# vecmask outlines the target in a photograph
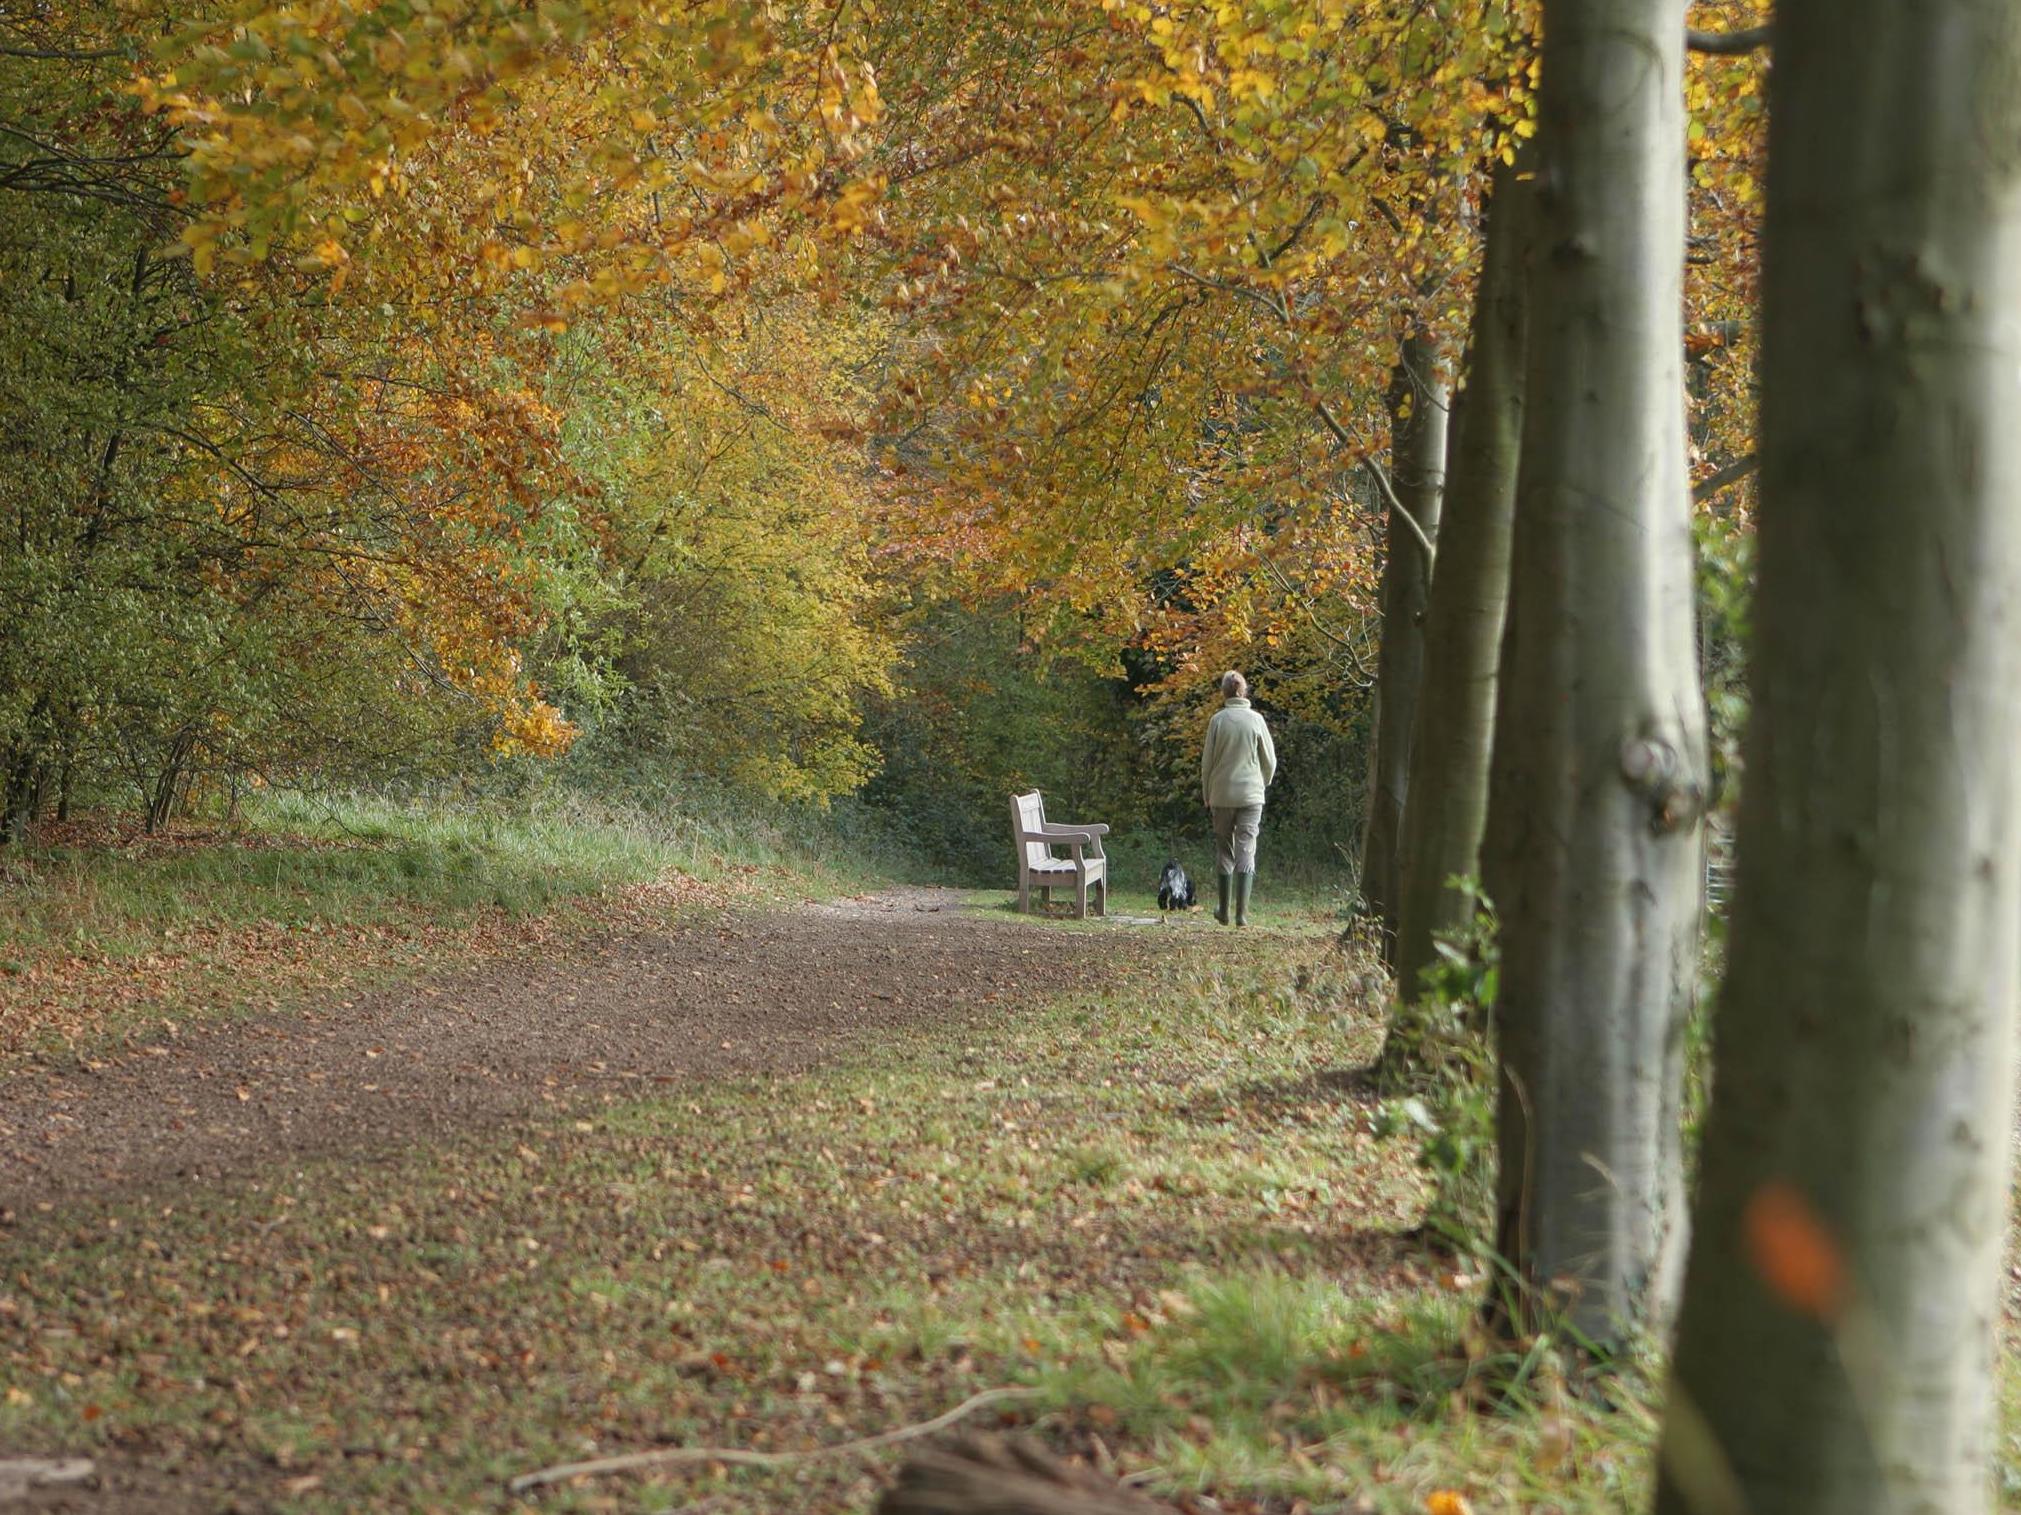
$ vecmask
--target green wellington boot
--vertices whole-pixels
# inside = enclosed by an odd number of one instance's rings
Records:
[[[1254,874],[1248,871],[1234,875],[1235,922],[1236,926],[1246,926]]]
[[[1214,914],[1215,921],[1224,926],[1229,924],[1229,909],[1231,876],[1226,873],[1217,873],[1218,893],[1219,902]]]

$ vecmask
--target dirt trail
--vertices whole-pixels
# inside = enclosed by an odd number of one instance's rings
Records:
[[[435,980],[356,995],[347,1004],[218,1024],[97,1069],[17,1072],[0,1081],[0,1221],[114,1191],[142,1191],[302,1159],[392,1151],[513,1119],[564,1101],[645,1094],[657,1085],[697,1078],[797,1071],[834,1055],[866,1034],[1014,1013],[1037,997],[1092,980],[1121,954],[1142,951],[1151,932],[1068,930],[964,909],[951,891],[910,890],[790,909],[736,911],[658,933],[591,942],[558,961],[499,961]]]

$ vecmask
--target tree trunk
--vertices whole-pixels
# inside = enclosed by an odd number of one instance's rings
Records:
[[[0,786],[0,841],[13,845],[24,845],[32,831],[37,805],[37,784],[38,758],[32,749],[23,748],[7,763],[4,775],[4,786]]]
[[[151,835],[165,827],[176,813],[178,799],[184,794],[188,763],[197,745],[196,734],[192,728],[186,727],[176,733],[171,742],[162,767],[152,786],[145,814],[145,831]]]
[[[25,844],[39,815],[46,762],[50,700],[46,694],[37,697],[20,732],[0,766],[0,842],[17,845]]]
[[[1390,505],[1382,586],[1383,623],[1379,659],[1373,779],[1365,825],[1361,885],[1366,907],[1380,922],[1386,957],[1392,954],[1401,895],[1402,831],[1425,646],[1424,616],[1433,578],[1431,552],[1397,507],[1399,503],[1426,538],[1436,541],[1444,489],[1449,379],[1443,359],[1429,338],[1419,333],[1405,340],[1390,394],[1392,433],[1390,484],[1396,498]]]
[[[1455,876],[1476,876],[1487,811],[1496,681],[1508,590],[1511,538],[1524,401],[1529,186],[1505,165],[1496,171],[1488,213],[1487,246],[1476,297],[1464,390],[1455,405],[1450,473],[1439,532],[1439,559],[1425,618],[1425,660],[1404,817],[1402,879],[1396,967],[1399,992],[1409,998],[1433,955],[1433,936],[1465,924],[1467,901],[1447,884]]]
[[[2021,449],[2014,416],[2021,347],[2021,12],[2008,0],[1779,0],[1767,233],[1760,584],[1730,968],[1717,1019],[1714,1090],[1657,1509],[1682,1515],[1720,1505],[1789,1515],[1987,1510],[2021,943]]]
[[[1497,722],[1493,790],[1504,940],[1497,1014],[1503,1086],[1500,1245],[1532,1291],[1517,1306],[1561,1310],[1593,1346],[1609,1348],[1664,1312],[1675,1291],[1683,1219],[1680,1134],[1683,1031],[1696,977],[1699,833],[1707,760],[1696,656],[1682,368],[1681,294],[1684,236],[1683,0],[1547,0],[1544,16],[1536,263],[1506,664]]]

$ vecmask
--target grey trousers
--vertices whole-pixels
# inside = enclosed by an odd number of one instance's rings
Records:
[[[1238,807],[1212,807],[1212,813],[1216,843],[1216,866],[1219,873],[1255,873],[1256,855],[1263,805],[1257,804]]]

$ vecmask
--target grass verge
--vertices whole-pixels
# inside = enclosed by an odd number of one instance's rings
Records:
[[[501,951],[551,950],[580,929],[657,925],[685,906],[738,892],[827,893],[860,887],[872,875],[867,863],[810,832],[787,834],[755,816],[719,813],[654,815],[563,794],[507,809],[497,802],[469,809],[364,797],[327,801],[292,795],[268,796],[233,825],[182,826],[156,837],[103,821],[49,829],[37,845],[0,858],[0,1067],[24,1054],[90,1056],[126,1038],[172,1032],[176,1025]]]
[[[1260,844],[1254,906],[1259,921],[1276,926],[1342,927],[1352,918],[1354,901],[1347,866],[1298,854],[1283,846],[1275,847],[1267,824]],[[1216,886],[1212,840],[1185,839],[1173,844],[1148,835],[1111,836],[1105,844],[1116,910],[1155,915],[1158,883],[1166,859],[1176,857],[1193,882],[1204,918],[1214,907]]]

